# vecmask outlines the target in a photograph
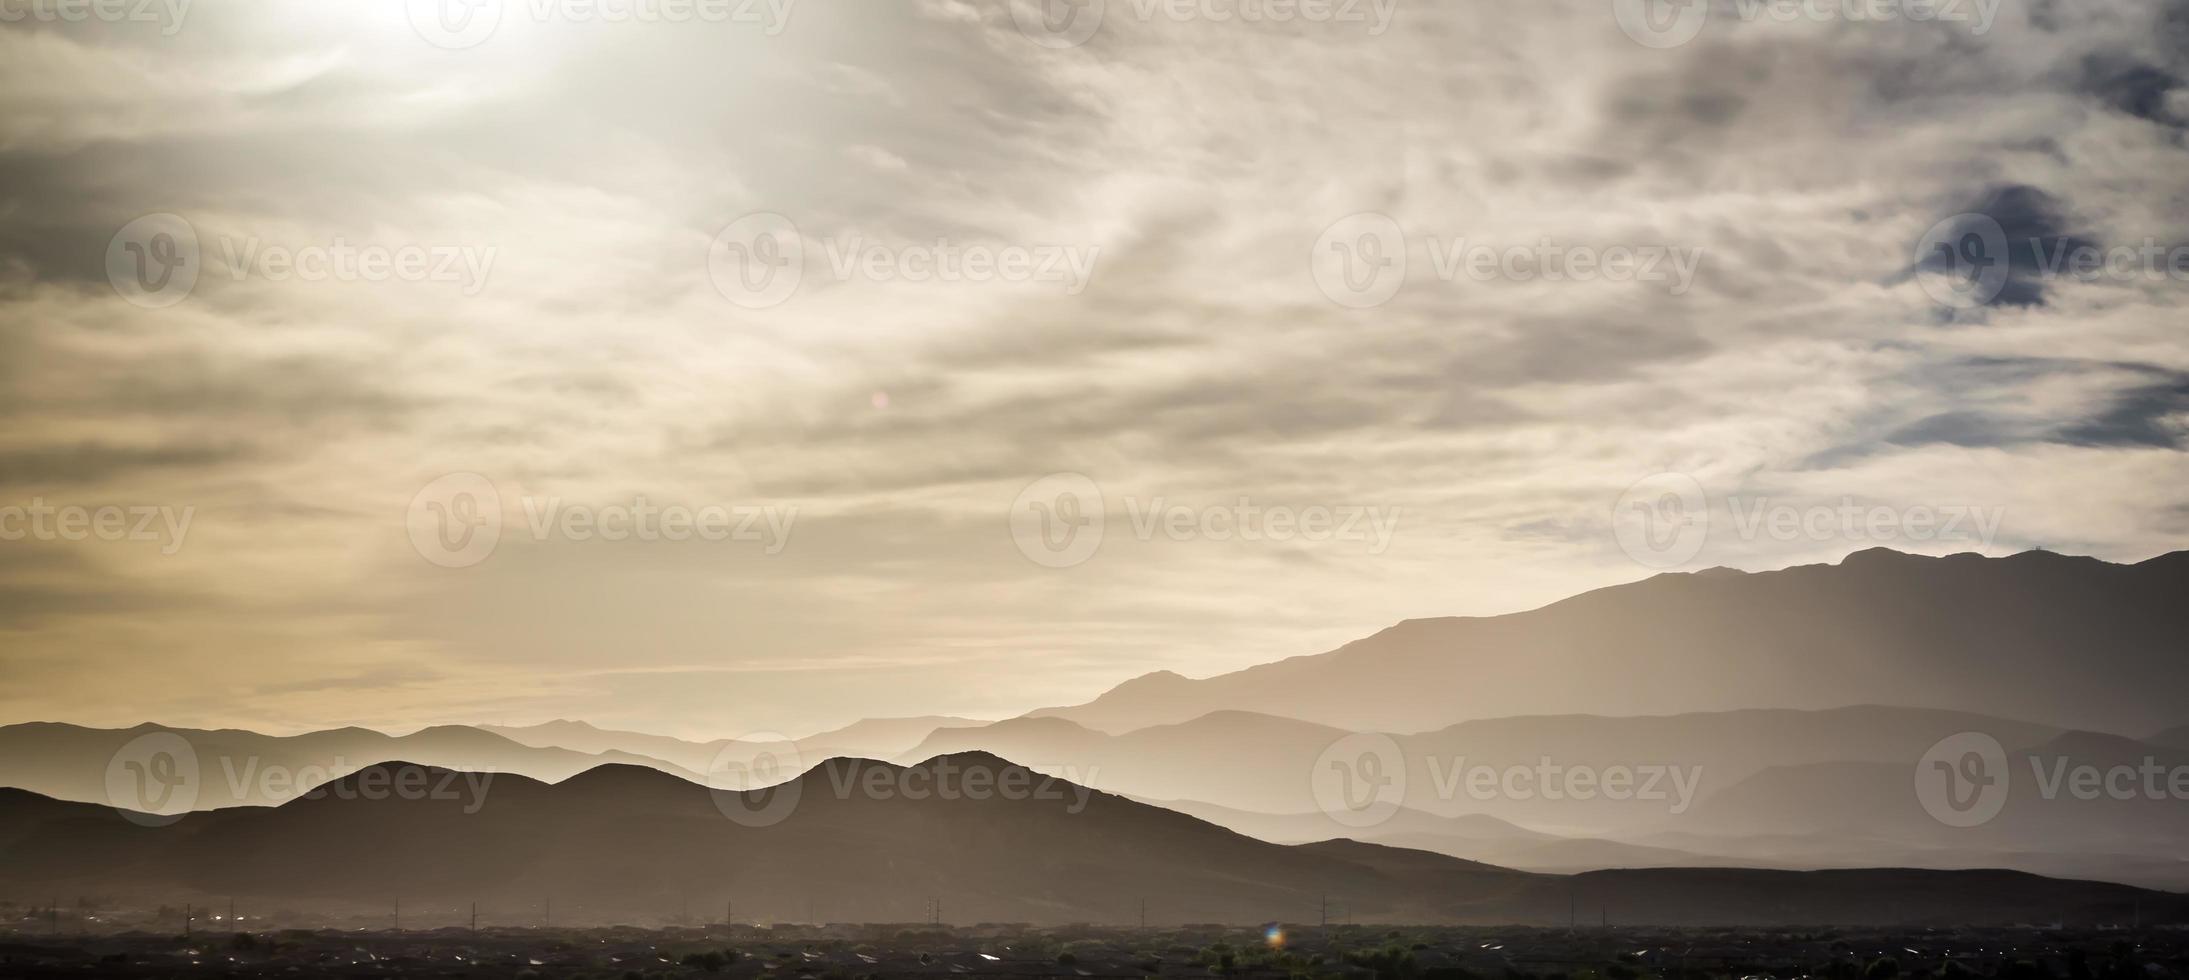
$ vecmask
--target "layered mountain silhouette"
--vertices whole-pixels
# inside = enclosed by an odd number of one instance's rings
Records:
[[[2189,624],[2189,551],[2127,565],[2037,551],[1996,559],[1969,554],[1932,558],[1873,548],[1839,562],[1751,574],[1728,569],[1660,575],[1508,616],[1411,620],[1324,654],[1294,658],[1198,680],[1163,671],[1126,682],[1086,704],[1033,711],[1113,734],[1186,721],[1221,709],[1281,715],[1352,730],[1426,731],[1471,719],[1537,714],[1673,714],[1761,707],[1826,708],[1852,704],[1911,704],[2036,721],[2065,728],[2142,732],[2183,724],[2179,693],[2189,681],[2189,659],[2180,655]]]
[[[1350,732],[1303,722],[1233,711],[1113,736],[1058,718],[1024,718],[982,727],[939,730],[911,755],[984,749],[1180,810],[1269,841],[1299,842],[1341,835],[1529,870],[1556,871],[1617,867],[2006,868],[2175,888],[2189,887],[2189,866],[2179,858],[2189,840],[2189,798],[2170,793],[2173,772],[2189,774],[2189,753],[2128,739],[1960,712],[1870,706],[1819,711],[1757,710],[1637,718],[1539,717],[1479,720],[1419,734],[1385,736],[1404,770],[1402,809],[1368,826],[1343,823],[1321,810],[1311,776]],[[2012,794],[2000,815],[1978,828],[1951,828],[1923,808],[1914,785],[1918,766],[1934,745],[1967,731],[1988,734],[2007,750]],[[1656,794],[1623,800],[1553,795],[1534,783],[1544,762],[1565,770],[1685,770],[1663,778]],[[2080,798],[2061,782],[2074,772],[2123,769],[2157,769],[2158,793],[2139,785],[2136,799]],[[1500,782],[1479,794],[1470,777],[1521,770],[1520,794]]]
[[[527,746],[564,748],[589,753],[624,753],[629,756],[662,760],[689,772],[705,773],[727,762],[748,760],[763,755],[802,759],[807,765],[832,757],[890,758],[911,749],[938,728],[981,724],[974,720],[948,716],[927,716],[902,718],[868,719],[799,739],[721,739],[699,742],[643,733],[599,728],[581,721],[561,720],[528,726],[479,726],[484,730]]]
[[[1469,791],[1466,775],[1478,769],[1534,768],[1546,760],[1563,768],[1679,767],[1693,780],[1691,803],[1773,767],[1856,761],[1897,767],[1903,778],[1934,743],[1957,733],[1983,730],[2009,745],[2032,745],[2060,735],[2056,728],[1983,715],[1926,709],[1870,706],[1814,711],[1762,709],[1652,717],[1543,716],[1474,720],[1423,733],[1387,736],[1406,764],[1405,806],[1447,816],[1481,813],[1547,831],[1590,834],[1657,828],[1677,817],[1676,785],[1669,776],[1658,787],[1668,799],[1581,799]],[[1307,812],[1320,807],[1310,779],[1325,751],[1351,733],[1342,729],[1249,712],[1219,711],[1182,723],[1110,735],[1055,717],[1015,719],[980,727],[939,729],[907,757],[979,750],[1025,761],[1030,766],[1088,780],[1100,788],[1151,799],[1185,799],[1264,814]]]
[[[2127,903],[2167,909],[2172,899],[2033,875],[2189,889],[2189,731],[2180,712],[2189,552],[2129,565],[2052,555],[1917,557],[1875,549],[1830,565],[1657,576],[1512,616],[1407,622],[1338,650],[1197,681],[1164,672],[1125,683],[1087,704],[990,723],[938,716],[871,720],[801,739],[691,741],[566,721],[519,727],[438,727],[399,737],[353,727],[279,738],[245,731],[26,724],[0,728],[0,786],[0,820],[0,886],[217,898],[229,894],[365,909],[386,901],[538,903],[611,920],[727,901],[779,918],[915,919],[937,898],[960,920],[1123,921],[1149,896],[1165,921],[1298,919],[1326,892],[1364,918],[1397,921],[1561,922],[1590,900],[1614,920],[1677,923],[2038,921],[2073,913],[2098,922]],[[1998,813],[1974,827],[1953,828],[1924,806],[1914,783],[1928,751],[1967,732],[1990,736],[2007,756]],[[152,736],[179,738],[195,767],[188,816],[171,826],[141,827],[110,807],[142,805],[115,785],[175,776],[144,769],[129,747]],[[1318,777],[1367,753],[1387,755],[1401,804],[1386,820],[1339,820]],[[911,798],[865,791],[974,769],[1047,780],[1059,795],[1037,800]],[[792,819],[759,827],[729,818],[791,791],[714,791],[699,783],[730,773],[792,781],[801,800]],[[1652,793],[1580,795],[1542,792],[1543,772],[1650,777]],[[452,795],[377,796],[365,790],[403,773],[455,788]],[[2105,781],[2123,772],[2155,774],[2126,796]]]
[[[2146,923],[2189,921],[2189,898],[2117,885],[2050,879],[2010,872],[1667,870],[1609,871],[1572,876],[1533,875],[1419,851],[1341,840],[1283,847],[1175,812],[1044,777],[987,754],[966,753],[905,765],[835,758],[783,786],[743,792],[714,791],[641,766],[601,766],[557,784],[499,775],[482,785],[451,771],[393,763],[367,768],[278,807],[242,807],[188,815],[170,826],[142,827],[110,809],[13,791],[0,792],[0,890],[31,894],[89,891],[164,900],[233,896],[302,910],[456,906],[521,907],[552,899],[562,922],[636,921],[734,901],[754,917],[911,922],[935,899],[958,919],[1044,923],[1128,921],[1146,899],[1157,921],[1298,921],[1334,895],[1361,921],[1561,923],[1583,913],[1629,923],[1716,924],[2113,922],[2139,914]]]
[[[0,784],[68,800],[130,806],[135,800],[113,798],[109,772],[126,761],[124,747],[151,734],[172,733],[188,744],[196,769],[194,809],[280,803],[323,781],[377,763],[400,759],[449,769],[517,774],[552,783],[607,763],[647,766],[695,782],[709,773],[765,760],[771,765],[803,767],[830,757],[892,757],[919,742],[939,726],[979,724],[966,718],[938,717],[867,720],[800,740],[692,742],[668,737],[601,729],[581,722],[563,721],[516,728],[492,726],[438,726],[399,736],[361,728],[332,729],[289,736],[271,736],[244,730],[206,730],[145,724],[127,729],[102,729],[55,723],[31,723],[0,727]]]
[[[618,751],[586,752],[559,747],[522,745],[499,735],[464,726],[440,726],[398,737],[362,728],[331,729],[292,736],[273,736],[236,729],[206,730],[145,724],[126,729],[102,729],[55,723],[30,723],[0,727],[0,784],[59,799],[117,805],[137,805],[134,798],[116,799],[109,783],[130,760],[127,746],[151,736],[174,735],[188,745],[194,772],[192,809],[279,803],[329,779],[397,758],[451,769],[502,772],[555,782],[611,762],[646,766],[694,780],[700,775],[661,760]]]

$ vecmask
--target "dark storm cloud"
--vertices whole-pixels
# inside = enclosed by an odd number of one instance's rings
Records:
[[[2189,413],[2189,373],[2139,362],[2101,362],[2071,359],[1978,357],[1958,359],[1926,367],[1917,372],[1951,400],[1969,405],[1931,414],[1890,429],[1877,444],[1852,444],[1824,452],[1808,461],[1811,466],[1837,466],[1891,447],[1910,449],[1931,446],[1990,449],[2049,444],[2091,448],[2182,448],[2187,431],[2181,417]],[[2103,386],[2096,409],[2084,415],[2067,417],[2014,401],[2015,393],[2047,377]]]
[[[2156,66],[2135,62],[2119,56],[2093,54],[2084,61],[2079,82],[2081,89],[2114,109],[2146,120],[2177,126],[2183,125],[2183,121],[2165,112],[2168,95],[2181,86],[2182,81],[2177,75]]]
[[[2143,447],[2180,450],[2189,434],[2189,373],[2173,372],[2168,380],[2133,388],[2119,394],[2109,408],[2094,417],[2071,424],[2059,433],[2058,440],[2071,445],[2102,447]]]
[[[2073,233],[2062,200],[2041,189],[2024,185],[2006,185],[1985,190],[1952,216],[1955,225],[1939,239],[1948,246],[1920,257],[1915,268],[1920,271],[1953,275],[1968,267],[1985,268],[2003,259],[1984,254],[1982,217],[1990,219],[2005,236],[2005,279],[1988,306],[2035,307],[2045,304],[2049,277],[2059,271],[2048,267],[2048,257],[2099,246],[2094,242]]]

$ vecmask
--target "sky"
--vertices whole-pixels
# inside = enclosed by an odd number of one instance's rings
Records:
[[[237,726],[273,731],[575,718],[690,737],[809,732],[866,717],[941,714],[994,718],[1082,700],[1159,668],[1200,676],[1328,649],[1409,617],[1503,614],[1668,570],[1784,568],[1878,545],[1933,554],[2051,549],[2131,562],[2189,546],[2189,351],[2182,308],[2189,271],[2189,7],[2177,0],[1874,2],[1093,2],[1038,10],[1031,0],[165,2],[93,8],[55,0],[0,0],[0,721]]]

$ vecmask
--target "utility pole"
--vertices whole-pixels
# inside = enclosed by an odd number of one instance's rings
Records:
[[[400,915],[400,900],[398,896],[393,903],[393,931],[397,932],[401,932]]]
[[[725,924],[726,930],[734,929],[734,900],[726,901],[725,908]]]
[[[1326,932],[1328,924],[1327,894],[1325,893],[1320,896],[1319,907],[1319,929]]]
[[[228,914],[227,918],[233,931],[240,931],[240,929],[236,929],[234,924],[238,921],[235,910],[235,901],[232,896],[228,904]]]
[[[193,906],[189,903],[186,903],[185,914],[185,937],[187,941],[191,937],[193,932],[194,916]],[[56,932],[58,932],[56,923]]]
[[[478,907],[476,901],[471,903],[470,918],[470,931],[475,937],[478,930]]]

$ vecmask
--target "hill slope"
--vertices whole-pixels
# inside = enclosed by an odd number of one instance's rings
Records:
[[[177,809],[207,809],[244,805],[260,806],[283,802],[316,785],[377,763],[400,759],[457,770],[515,773],[552,783],[605,764],[647,765],[692,780],[699,776],[657,759],[618,752],[593,753],[526,746],[486,731],[462,726],[437,726],[399,737],[361,728],[332,729],[291,736],[271,736],[244,730],[208,730],[142,725],[127,729],[100,729],[56,723],[31,723],[0,727],[0,784],[60,799],[150,810],[131,769],[164,754],[180,766],[161,785],[188,786],[182,795],[163,797]]]
[[[1033,711],[1111,733],[1188,720],[1218,709],[1278,714],[1352,730],[1421,731],[1468,719],[1541,713],[1666,714],[1758,707],[1822,708],[1850,704],[1917,704],[2019,718],[2065,727],[2143,732],[2181,723],[2177,693],[2189,680],[2189,659],[2178,655],[2189,629],[2189,551],[2130,565],[2036,551],[1996,560],[1971,554],[1932,559],[1873,548],[1839,562],[1751,574],[1726,569],[1664,575],[1575,597],[1537,610],[1496,617],[1413,620],[1322,655],[1299,657],[1195,681],[1163,672],[1129,681],[1087,704]]]
[[[1288,847],[1255,840],[1174,812],[1044,778],[985,754],[962,754],[902,767],[867,760],[833,759],[780,788],[723,794],[640,767],[606,766],[553,785],[513,776],[475,785],[442,770],[396,764],[369,768],[278,808],[241,808],[191,815],[168,827],[141,828],[107,810],[15,792],[0,794],[0,893],[94,890],[157,898],[234,895],[306,909],[457,906],[470,901],[506,906],[553,896],[560,921],[634,921],[690,902],[712,908],[731,900],[758,918],[812,915],[836,921],[912,921],[937,897],[958,921],[1125,921],[1146,897],[1158,921],[1300,921],[1329,893],[1366,921],[1559,923],[1579,909],[1607,908],[1619,921],[1698,924],[2015,922],[2059,915],[2109,922],[2139,908],[2146,922],[2189,920],[2183,896],[2003,872],[1779,872],[1680,870],[1601,872],[1568,878],[1516,872],[1417,851],[1340,840]]]

